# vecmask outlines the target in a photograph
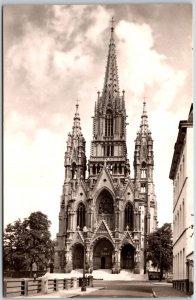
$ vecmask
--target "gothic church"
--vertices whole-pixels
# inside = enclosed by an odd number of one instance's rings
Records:
[[[84,246],[85,250],[86,271],[90,273],[97,269],[111,269],[112,273],[119,273],[121,269],[128,269],[136,273],[146,273],[146,241],[148,234],[156,229],[157,223],[157,207],[153,181],[153,142],[149,128],[145,100],[144,102],[140,128],[136,135],[133,167],[134,165],[134,178],[130,178],[130,166],[127,154],[126,127],[126,111],[124,90],[120,96],[114,35],[114,29],[112,25],[103,90],[99,93],[95,106],[93,121],[93,138],[91,142],[91,151],[90,158],[87,165],[85,150],[85,140],[81,131],[80,118],[77,104],[73,122],[72,133],[68,133],[67,146],[64,162],[65,172],[65,177],[60,205],[59,222],[59,231],[57,235],[57,245],[55,251],[55,259],[54,272],[64,273],[76,269],[82,269],[84,262]],[[87,233],[82,230],[86,225]],[[85,177],[88,166],[88,178]]]

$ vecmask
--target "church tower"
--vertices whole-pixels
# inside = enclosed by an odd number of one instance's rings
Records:
[[[89,162],[89,177],[92,185],[94,184],[100,171],[103,166],[105,160],[106,162],[111,174],[115,179],[115,181],[120,180],[123,182],[129,176],[130,170],[129,162],[127,158],[126,133],[126,118],[127,118],[125,106],[124,90],[120,96],[119,88],[118,71],[117,66],[114,36],[114,28],[112,25],[111,30],[111,35],[107,60],[104,84],[102,93],[98,92],[97,102],[95,104],[95,110],[93,120],[93,140],[91,143],[91,154]]]
[[[146,242],[148,234],[156,229],[157,225],[157,213],[156,196],[154,192],[153,173],[154,164],[153,141],[151,136],[151,132],[148,125],[148,118],[146,108],[146,103],[144,99],[143,106],[143,110],[141,118],[140,130],[137,132],[137,136],[135,141],[134,164],[133,162],[134,170],[134,177],[135,195],[135,199],[139,204],[140,223],[142,222],[141,230],[141,234],[144,238],[141,241],[141,247],[145,249],[146,247]],[[145,252],[144,255],[144,269],[146,268],[145,257]]]
[[[79,106],[77,103],[76,110],[73,122],[72,133],[68,133],[67,146],[67,150],[65,153],[64,163],[65,171],[65,177],[61,199],[59,218],[59,232],[57,235],[57,245],[55,255],[55,268],[57,272],[65,272],[66,257],[65,256],[66,250],[65,252],[66,239],[68,235],[69,230],[73,228],[74,214],[71,203],[74,198],[77,187],[80,181],[85,179],[86,165],[85,144],[85,140],[82,133],[80,123],[80,118],[78,110]],[[81,207],[82,214],[84,218],[84,209],[82,205]]]
[[[85,248],[85,267],[88,274],[98,269],[110,269],[112,273],[119,273],[122,269],[126,269],[133,273],[142,273],[146,271],[145,251],[147,235],[156,228],[156,198],[154,193],[153,174],[153,142],[148,127],[146,105],[144,101],[141,125],[135,143],[134,166],[135,176],[131,179],[129,161],[127,155],[126,124],[125,92],[120,93],[114,35],[113,19],[112,21],[109,46],[103,89],[98,95],[93,116],[93,138],[91,142],[91,151],[88,163],[88,177],[85,176],[86,171],[85,141],[81,131],[80,120],[77,104],[72,131],[68,136],[67,147],[65,154],[65,179],[61,199],[59,219],[59,231],[57,235],[57,244],[55,250],[55,265],[54,272],[70,272],[75,269],[82,269],[84,265],[84,246]]]

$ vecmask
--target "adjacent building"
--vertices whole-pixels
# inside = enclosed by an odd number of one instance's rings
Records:
[[[145,257],[146,241],[148,234],[157,228],[157,206],[153,178],[154,159],[153,148],[153,141],[148,124],[148,118],[145,100],[141,109],[141,124],[135,140],[135,148],[133,160],[134,172],[133,179],[130,175],[130,166],[127,151],[127,140],[126,136],[127,116],[125,100],[125,92],[120,93],[114,35],[114,29],[112,25],[103,90],[98,95],[95,105],[93,120],[93,135],[91,143],[91,152],[88,164],[85,152],[85,139],[82,133],[78,103],[76,106],[76,110],[73,122],[72,132],[68,134],[67,145],[64,162],[65,176],[60,204],[59,223],[59,231],[57,235],[57,245],[55,251],[55,261],[54,272],[69,272],[74,269],[82,269],[84,262],[84,245],[86,250],[86,269],[90,272],[96,269],[110,269],[114,273],[119,273],[121,269],[129,269],[136,273],[146,273],[146,261]],[[84,225],[88,233],[83,232]],[[88,167],[88,178],[86,175]]]
[[[193,189],[193,104],[191,106],[188,119],[179,122],[178,133],[177,139],[174,148],[174,152],[170,171],[169,178],[173,180],[173,273],[174,287],[192,293],[193,291],[193,283],[194,279],[193,268],[194,258],[193,260],[194,247],[193,222],[194,218]]]

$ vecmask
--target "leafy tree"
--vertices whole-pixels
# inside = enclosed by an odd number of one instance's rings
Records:
[[[147,261],[152,261],[152,265],[159,268],[160,270],[160,280],[162,280],[163,276],[163,271],[167,271],[171,268],[172,264],[173,257],[172,248],[172,232],[171,225],[170,223],[166,223],[161,227],[156,230],[156,231],[149,234],[147,242]]]
[[[4,234],[4,267],[8,266],[12,269],[16,270],[25,269],[30,269],[30,276],[32,276],[32,267],[35,262],[39,267],[39,269],[43,269],[49,262],[51,258],[54,253],[54,245],[51,239],[49,228],[51,223],[46,216],[42,212],[38,211],[38,212],[31,213],[31,215],[22,222],[19,218],[13,225],[11,224],[7,225]]]
[[[25,229],[20,219],[18,219],[18,220],[13,223],[15,224],[8,224],[5,230],[3,238],[4,250],[3,261],[4,259],[4,267],[7,268],[17,270],[23,268],[21,269],[26,269],[27,265],[26,262],[25,255],[23,252],[24,233]]]

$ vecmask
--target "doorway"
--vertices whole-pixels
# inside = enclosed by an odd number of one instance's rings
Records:
[[[93,251],[93,268],[94,270],[99,269],[111,269],[112,267],[112,253],[114,249],[112,243],[108,240],[104,238],[104,239],[99,240],[95,245]]]
[[[105,269],[105,264],[106,258],[102,256],[101,259],[101,269]]]
[[[77,244],[73,249],[73,269],[81,269],[83,268],[84,260],[84,249],[83,245],[79,244]]]
[[[124,245],[124,246],[121,251],[121,268],[124,269],[128,269],[132,270],[134,267],[134,256],[135,250],[133,246],[129,244],[128,244]]]

